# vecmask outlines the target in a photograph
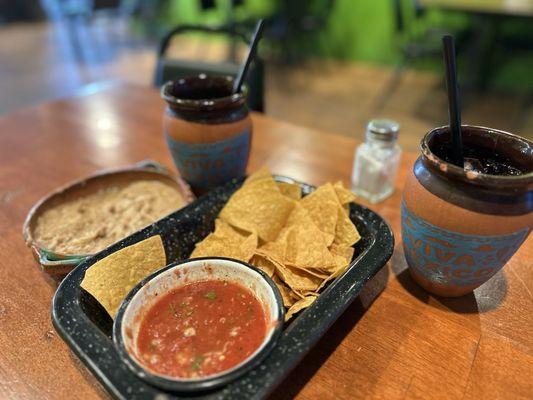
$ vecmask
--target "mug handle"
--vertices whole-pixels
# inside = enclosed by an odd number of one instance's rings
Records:
[[[147,160],[143,160],[135,164],[135,168],[144,169],[152,169],[158,172],[167,173],[165,174],[170,174],[170,172],[168,168],[162,164],[154,160],[148,159]]]
[[[50,254],[46,250],[40,249],[35,246],[32,246],[33,254],[34,252],[35,257],[45,272],[51,275],[63,275],[69,272],[86,259],[88,256],[75,255],[71,256],[67,256],[62,259],[56,259],[50,258]]]

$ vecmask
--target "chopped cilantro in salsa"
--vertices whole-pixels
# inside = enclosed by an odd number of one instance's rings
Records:
[[[201,365],[205,357],[200,355],[195,357],[193,362],[191,366],[192,370],[196,371],[200,369],[201,367]]]
[[[205,292],[204,297],[211,300],[215,300],[217,297],[216,292],[212,291],[210,291],[206,293]]]
[[[137,341],[141,362],[155,372],[171,376],[184,377],[208,376],[232,368],[253,353],[262,342],[266,334],[266,320],[265,313],[261,304],[247,288],[235,283],[217,280],[191,283],[175,289],[164,295],[147,311],[140,325]]]
[[[179,317],[179,315],[173,303],[171,301],[169,304],[170,313],[175,317]]]

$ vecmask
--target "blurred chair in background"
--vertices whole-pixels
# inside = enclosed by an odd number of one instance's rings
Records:
[[[196,75],[202,73],[220,75],[230,75],[235,77],[237,75],[240,65],[238,61],[233,59],[231,51],[226,60],[215,62],[211,62],[196,60],[169,58],[167,54],[169,48],[174,37],[185,33],[194,32],[201,32],[209,34],[224,34],[229,40],[237,39],[247,44],[249,40],[241,27],[235,25],[222,27],[211,27],[196,25],[182,25],[173,29],[164,36],[159,45],[157,56],[157,61],[154,79],[154,85],[159,87],[169,80],[176,80],[187,76]],[[247,103],[250,109],[261,112],[264,112],[264,63],[261,57],[257,56],[248,73],[246,83],[248,87],[248,96]]]
[[[41,20],[44,16],[43,11],[38,3],[34,0],[19,0],[15,1],[11,0],[0,0],[0,26],[7,23],[21,21],[32,21]]]
[[[509,13],[505,8],[489,12],[482,10],[467,10],[471,23],[471,34],[465,50],[467,55],[465,80],[474,88],[481,91],[486,91],[493,83],[495,76],[506,67],[507,63],[515,58],[530,54],[533,49],[533,0],[529,0],[529,8],[522,14]],[[513,1],[501,3],[513,4]],[[518,0],[525,4],[527,1]]]
[[[111,38],[113,38],[113,33],[119,25],[129,17],[133,11],[132,1],[124,0],[41,0],[43,7],[46,11],[50,19],[64,23],[73,52],[78,63],[87,63],[98,57],[106,57],[107,47],[113,44]],[[103,40],[98,41],[88,32],[98,18],[107,19],[108,23],[104,25],[106,29]]]
[[[267,24],[267,28],[264,35],[266,39],[270,41],[273,48],[278,50],[278,59],[283,63],[294,63],[299,62],[315,53],[315,47],[320,34],[325,28],[335,4],[335,0],[279,0],[275,13],[271,16],[266,18]]]
[[[424,19],[426,12],[425,8],[420,4],[418,0],[408,0],[407,4],[401,0],[392,0],[394,13],[395,27],[395,33],[400,42],[401,61],[396,69],[402,70],[411,63],[421,59],[441,57],[441,39],[442,35],[449,33],[449,29],[439,27],[435,28],[433,27],[420,29],[417,24]]]
[[[442,36],[446,34],[450,34],[454,35],[456,42],[456,48],[458,53],[462,51],[463,45],[468,35],[466,30],[459,30],[444,26],[432,26],[428,27],[425,20],[426,14],[426,9],[419,0],[392,0],[394,16],[394,23],[396,39],[399,44],[400,56],[400,60],[396,66],[394,72],[382,93],[378,98],[375,108],[378,113],[385,108],[387,100],[396,90],[400,84],[404,72],[415,63],[419,61],[430,60],[440,60],[442,57]]]
[[[531,50],[533,46],[533,23],[533,0],[482,0],[418,0],[426,9],[452,15],[464,15],[468,21],[467,34],[463,36],[456,35],[456,41],[458,41],[465,56],[465,70],[463,85],[485,92],[493,82],[497,72],[502,69],[512,57]]]

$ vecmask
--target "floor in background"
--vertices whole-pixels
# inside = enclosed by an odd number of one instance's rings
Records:
[[[431,127],[445,124],[447,118],[446,95],[442,80],[434,75],[418,71],[407,71],[401,75],[399,83],[392,94],[388,89],[395,72],[388,68],[366,65],[319,61],[298,66],[267,66],[266,111],[269,115],[295,123],[363,139],[365,122],[376,117],[387,117],[397,120],[402,126],[400,142],[405,150],[416,150],[421,136]],[[152,80],[155,62],[155,49],[132,41],[125,22],[109,24],[105,21],[97,21],[78,32],[82,44],[80,54],[75,54],[66,26],[56,23],[22,24],[0,27],[0,114],[47,100],[73,95],[85,85],[96,81],[116,79],[150,85]],[[527,137],[533,137],[533,102],[526,95],[498,93],[469,94],[463,98],[463,123],[483,125],[508,130]],[[173,50],[174,55],[192,58],[216,59],[224,55],[224,45],[182,40]]]

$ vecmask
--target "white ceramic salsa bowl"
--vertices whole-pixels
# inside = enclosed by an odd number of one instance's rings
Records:
[[[115,318],[113,329],[113,339],[122,359],[138,377],[152,384],[168,390],[185,391],[203,390],[224,385],[251,369],[261,361],[273,347],[281,332],[284,316],[284,310],[282,298],[275,284],[265,273],[246,263],[228,258],[210,257],[187,260],[172,264],[156,272],[142,281],[130,291],[122,303]],[[141,323],[146,312],[164,295],[175,288],[191,283],[207,280],[223,280],[239,284],[251,291],[262,305],[267,319],[267,331],[263,342],[251,355],[235,366],[219,373],[202,377],[186,378],[179,378],[160,374],[148,368],[141,362],[137,352],[137,341]]]

